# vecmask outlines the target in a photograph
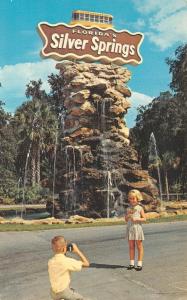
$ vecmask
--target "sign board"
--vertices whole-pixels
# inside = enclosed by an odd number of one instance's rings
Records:
[[[142,58],[139,52],[139,48],[143,40],[143,34],[139,32],[131,33],[129,31],[125,30],[118,31],[112,28],[107,29],[103,29],[95,27],[87,27],[80,25],[69,25],[62,23],[54,24],[50,24],[46,22],[42,22],[38,24],[39,32],[44,42],[43,48],[41,52],[42,57],[47,58],[52,58],[56,60],[61,60],[65,59],[74,60],[82,60],[88,62],[100,61],[102,63],[113,63],[118,65],[131,64],[136,65],[142,63]]]

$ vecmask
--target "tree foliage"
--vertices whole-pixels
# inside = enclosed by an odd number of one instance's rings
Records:
[[[47,96],[44,91],[40,90],[42,82],[41,81],[37,82],[32,81],[27,87],[26,93],[28,97],[33,98],[29,101],[23,103],[21,107],[17,109],[14,118],[14,123],[17,128],[19,139],[19,144],[18,142],[19,149],[17,159],[17,171],[20,172],[20,176],[24,177],[26,171],[25,169],[27,156],[28,158],[28,168],[30,165],[30,174],[29,178],[32,185],[39,184],[42,178],[41,170],[41,166],[43,158],[50,154],[54,147],[55,139],[55,135],[58,127],[56,115],[52,110],[47,100]],[[35,95],[37,95],[37,99]]]
[[[138,115],[136,120],[136,124],[132,131],[132,137],[139,154],[140,159],[144,168],[147,168],[149,163],[148,159],[149,153],[148,152],[150,134],[153,132],[156,138],[159,155],[163,164],[163,168],[167,169],[167,174],[171,184],[174,184],[179,181],[181,185],[181,192],[187,189],[187,126],[187,50],[187,45],[177,48],[174,59],[166,59],[166,61],[169,66],[169,70],[172,74],[172,80],[170,85],[171,89],[171,92],[168,91],[160,94],[160,96],[156,98],[147,106],[140,106],[138,110]],[[166,157],[168,153],[172,153],[173,162],[177,162],[177,170],[172,168],[168,170],[166,167]]]
[[[11,197],[16,186],[16,180],[15,159],[17,151],[17,142],[16,135],[11,123],[12,117],[10,114],[6,113],[4,109],[3,108],[4,103],[0,101],[0,175],[1,173],[0,180],[0,196],[2,196]]]

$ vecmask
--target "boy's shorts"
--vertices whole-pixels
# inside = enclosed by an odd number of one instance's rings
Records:
[[[51,289],[51,296],[53,300],[90,300],[87,298],[85,298],[81,295],[76,292],[71,288],[67,287],[69,288],[67,288],[61,292],[57,293],[54,293]]]

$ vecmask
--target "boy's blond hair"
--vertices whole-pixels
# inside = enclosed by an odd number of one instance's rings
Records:
[[[136,196],[138,202],[143,200],[143,198],[141,192],[139,190],[133,189],[134,190],[130,190],[128,194],[129,195],[127,196],[132,195]]]
[[[66,241],[64,237],[62,236],[55,236],[51,241],[53,248],[56,252],[61,251],[62,248],[65,247],[67,242]]]

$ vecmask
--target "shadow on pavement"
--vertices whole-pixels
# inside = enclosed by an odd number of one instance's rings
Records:
[[[100,268],[111,269],[126,268],[127,268],[127,266],[121,265],[117,265],[103,264],[94,263],[90,263],[90,268]]]

